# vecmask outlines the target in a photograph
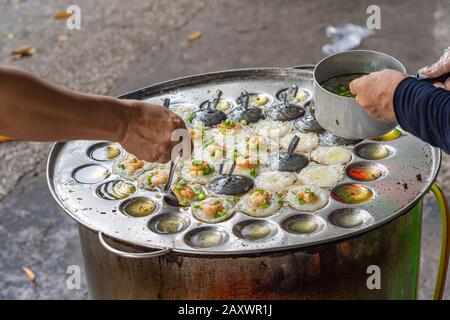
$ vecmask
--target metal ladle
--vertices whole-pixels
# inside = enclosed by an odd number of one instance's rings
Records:
[[[266,116],[273,120],[280,121],[289,121],[297,119],[301,117],[305,114],[305,109],[303,104],[298,104],[291,102],[296,97],[298,90],[298,85],[293,85],[291,89],[287,89],[287,90],[280,94],[280,98],[284,101],[282,103],[271,107],[266,110]],[[293,91],[293,97],[291,100],[289,92],[291,90]]]
[[[289,144],[287,152],[281,152],[271,157],[269,165],[271,170],[277,171],[294,172],[298,172],[306,166],[307,166],[309,162],[308,158],[303,155],[294,152],[297,146],[300,141],[300,139],[296,134]]]
[[[263,112],[262,112],[261,108],[254,106],[249,105],[250,99],[250,95],[247,91],[243,90],[241,93],[239,100],[239,106],[235,107],[230,111],[229,118],[237,122],[245,121],[248,123],[254,123],[264,118]]]
[[[222,90],[217,90],[217,94],[210,99],[205,107],[195,112],[195,118],[204,123],[205,126],[213,126],[218,124],[226,120],[227,116],[223,111],[217,109],[216,107],[220,101],[222,94]]]
[[[171,188],[172,182],[176,167],[176,161],[171,161],[168,180],[167,184],[164,186],[163,190],[164,196],[163,198],[166,203],[173,206],[180,206],[179,201],[175,194],[173,192]],[[168,109],[170,104],[170,99],[166,98],[164,101],[163,106]]]
[[[220,166],[219,169],[220,176],[216,178],[211,181],[209,186],[212,191],[218,194],[231,195],[238,195],[243,194],[249,191],[253,187],[254,183],[252,179],[248,177],[241,175],[233,175],[236,166],[236,162],[233,162],[231,167],[227,174],[223,174],[224,164],[223,162]]]

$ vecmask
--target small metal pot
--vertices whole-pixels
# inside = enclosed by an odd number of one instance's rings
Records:
[[[404,66],[396,59],[388,55],[374,51],[358,50],[339,53],[327,57],[318,63],[314,71],[315,106],[316,118],[320,125],[327,130],[340,137],[351,139],[364,139],[381,135],[393,129],[398,124],[394,122],[387,123],[378,121],[372,118],[359,106],[354,98],[345,97],[329,92],[321,86],[321,83],[331,78],[341,75],[356,73],[368,73],[378,71],[385,69],[393,69],[406,73]]]

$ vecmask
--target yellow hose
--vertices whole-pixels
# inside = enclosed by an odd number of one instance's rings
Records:
[[[12,140],[12,139],[5,136],[1,136],[0,134],[0,142],[3,142]]]
[[[444,292],[448,267],[449,258],[450,240],[450,233],[448,232],[450,228],[450,214],[447,200],[444,193],[442,191],[436,184],[431,185],[431,190],[435,196],[438,202],[440,210],[441,215],[442,229],[442,238],[438,270],[433,300],[441,300]]]

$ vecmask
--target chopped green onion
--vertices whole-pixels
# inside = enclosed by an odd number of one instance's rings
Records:
[[[268,201],[259,207],[263,208],[261,209],[266,209],[270,207],[271,202],[269,201]]]
[[[201,193],[198,195],[198,199],[200,200],[204,200],[206,198],[206,194],[205,193]]]

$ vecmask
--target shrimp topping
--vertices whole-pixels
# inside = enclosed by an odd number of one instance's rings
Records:
[[[210,174],[214,172],[214,169],[205,161],[198,160],[194,160],[188,168],[189,173],[193,176],[205,176]]]
[[[261,189],[260,189],[251,193],[248,198],[248,203],[253,207],[262,207],[262,208],[266,207],[266,208],[270,205],[270,201],[272,197],[271,193]]]
[[[168,181],[168,177],[169,179],[168,173],[160,171],[161,172],[156,171],[152,171],[148,177],[147,178],[147,183],[150,185],[159,185],[166,184]]]
[[[249,169],[256,168],[258,165],[258,160],[250,157],[237,157],[236,160],[236,164],[238,168],[243,169]]]
[[[307,190],[301,191],[299,192],[296,197],[299,204],[314,203],[318,198],[316,194],[309,189],[305,189]]]
[[[199,200],[203,200],[207,197],[201,186],[197,184],[192,186],[191,188],[186,181],[179,181],[172,189],[174,193],[178,199],[180,203],[180,205],[185,206],[189,205],[191,202],[197,199]]]
[[[227,213],[223,205],[223,201],[219,200],[215,200],[217,201],[209,201],[211,202],[206,201],[201,203],[200,206],[201,209],[205,214],[216,217],[219,217]]]
[[[122,170],[131,170],[135,171],[143,167],[144,166],[144,162],[143,160],[139,160],[138,158],[134,156],[130,156],[122,162],[119,166]]]
[[[218,125],[220,133],[225,134],[231,134],[241,130],[242,126],[237,122],[233,120],[227,120]]]
[[[217,158],[223,156],[223,153],[224,151],[222,147],[218,145],[214,144],[209,144],[206,149],[209,155],[213,158]]]

